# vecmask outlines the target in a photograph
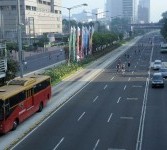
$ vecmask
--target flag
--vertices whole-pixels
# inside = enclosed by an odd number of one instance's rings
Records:
[[[81,47],[80,54],[82,60],[84,57],[84,27],[82,26],[81,39]]]
[[[89,54],[92,54],[92,42],[94,31],[94,27],[92,27],[94,26],[90,27],[90,31],[89,44]]]
[[[77,28],[73,27],[73,32],[72,36],[73,36],[72,41],[73,47],[72,45],[73,49],[72,55],[73,61],[76,61],[76,29]]]
[[[70,63],[71,60],[71,56],[72,44],[72,38],[73,28],[71,27],[69,41],[69,59],[68,57]]]
[[[77,48],[76,56],[77,54],[77,61],[81,60],[80,59],[80,39],[81,41],[80,36],[81,36],[80,32],[80,28],[78,26],[77,28],[77,39],[76,43],[77,47],[76,50]]]

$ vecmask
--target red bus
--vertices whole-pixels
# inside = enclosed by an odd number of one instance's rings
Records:
[[[51,80],[49,76],[41,75],[31,75],[31,76],[20,78],[16,78],[8,82],[8,84],[4,86],[0,87],[0,133],[6,133],[11,130],[15,130],[17,128],[18,124],[22,122],[36,112],[40,112],[47,103],[51,96]]]

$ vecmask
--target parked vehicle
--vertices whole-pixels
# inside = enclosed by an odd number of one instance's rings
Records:
[[[164,79],[161,73],[154,73],[152,79],[152,88],[157,87],[164,87]]]
[[[27,118],[34,114],[34,113],[38,111],[40,112],[47,103],[51,96],[51,83],[50,78],[49,76],[39,75],[33,75],[28,77],[18,78],[11,80],[7,85],[0,87],[0,133],[6,133],[11,130],[15,130],[17,128],[18,124],[22,122]]]
[[[162,74],[163,78],[167,78],[167,68],[161,68],[160,67],[159,72]]]
[[[162,66],[162,61],[160,60],[155,60],[153,64],[153,70],[159,70]]]

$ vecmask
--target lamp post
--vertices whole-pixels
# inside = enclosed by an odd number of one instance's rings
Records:
[[[85,11],[85,13],[87,13],[92,14],[96,16],[96,27],[95,27],[98,32],[98,27],[99,29],[97,21],[98,17],[97,18],[98,14],[100,14],[105,13],[110,11],[105,11],[97,13],[94,13]]]
[[[23,60],[22,56],[23,58],[22,47],[22,38],[21,34],[22,32],[21,28],[22,24],[21,23],[20,8],[20,0],[17,0],[17,12],[18,22],[17,26],[18,38],[18,46],[19,50],[18,55],[19,53],[19,60],[20,74],[21,79],[23,76],[23,62],[22,62]]]
[[[70,32],[71,28],[70,30],[71,26],[71,22],[70,24],[71,18],[71,10],[76,8],[84,6],[88,6],[88,4],[84,3],[82,4],[77,5],[70,7],[66,7],[57,5],[53,5],[55,6],[67,9],[68,10],[69,18],[69,23],[68,24],[69,28],[68,26],[69,34],[70,36]],[[69,56],[68,61],[68,66],[70,63],[70,58],[71,54],[70,47],[69,48],[69,54],[68,58]],[[70,40],[69,41],[70,43]]]

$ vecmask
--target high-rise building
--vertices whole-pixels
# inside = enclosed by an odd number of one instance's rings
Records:
[[[109,12],[108,14],[110,15],[108,16],[112,18],[117,17],[122,17],[126,18],[132,23],[136,23],[137,19],[138,0],[107,0],[106,3],[106,10],[110,11]]]
[[[92,12],[92,16],[93,20],[95,20],[98,19],[96,20],[104,18],[105,14],[104,10],[99,8],[95,8],[97,9],[93,9]]]
[[[22,33],[23,37],[33,37],[38,35],[42,35],[44,33],[49,33],[62,32],[62,17],[61,8],[59,7],[54,6],[56,5],[60,5],[61,7],[61,0],[20,0],[20,9],[22,28]],[[0,37],[2,37],[5,39],[12,39],[16,37],[17,35],[17,24],[18,20],[17,5],[17,0],[0,0],[0,29],[1,35]]]
[[[141,23],[149,23],[150,19],[150,0],[141,0],[139,1],[138,10],[138,22]]]
[[[111,18],[115,17],[122,16],[123,9],[122,6],[122,0],[106,0],[106,10],[110,12],[108,12],[108,17],[113,17]]]

